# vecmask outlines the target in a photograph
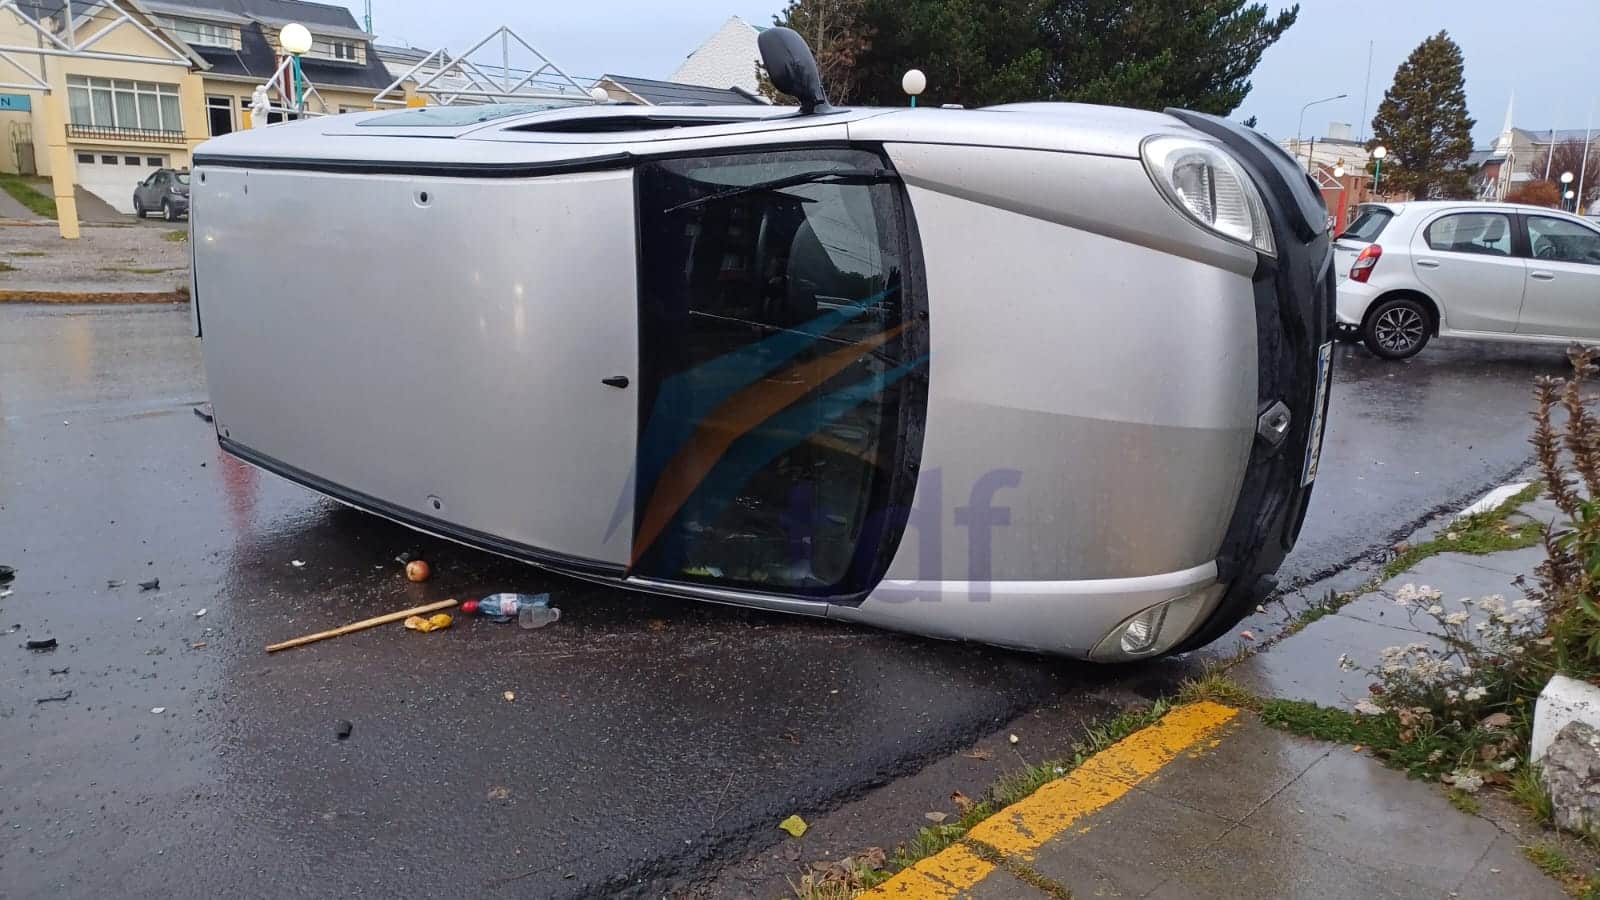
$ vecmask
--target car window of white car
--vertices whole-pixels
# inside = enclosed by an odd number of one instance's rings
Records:
[[[1512,252],[1511,230],[1509,216],[1497,213],[1461,213],[1442,217],[1429,224],[1425,230],[1425,241],[1431,250],[1446,252],[1469,253],[1493,256],[1509,257]]]
[[[1550,261],[1600,265],[1600,233],[1575,222],[1546,216],[1528,216],[1527,223],[1532,254],[1535,258]]]

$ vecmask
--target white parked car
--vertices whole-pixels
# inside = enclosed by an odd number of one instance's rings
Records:
[[[1542,207],[1466,201],[1424,201],[1367,205],[1334,244],[1338,274],[1337,328],[1341,338],[1362,340],[1376,356],[1401,360],[1418,353],[1434,335],[1520,342],[1565,343],[1575,340],[1600,341],[1600,227],[1574,215]]]

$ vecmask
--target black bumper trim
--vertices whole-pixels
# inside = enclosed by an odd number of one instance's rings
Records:
[[[417,530],[433,534],[461,544],[552,570],[575,574],[623,579],[627,571],[621,565],[556,553],[511,541],[420,513],[336,484],[219,435],[218,442],[222,449],[245,462],[350,506]]]

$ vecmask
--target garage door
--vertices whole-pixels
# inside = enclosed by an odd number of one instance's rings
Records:
[[[87,191],[95,195],[120,212],[133,214],[133,195],[135,187],[152,173],[166,164],[166,157],[143,154],[80,151],[76,153],[77,183]]]

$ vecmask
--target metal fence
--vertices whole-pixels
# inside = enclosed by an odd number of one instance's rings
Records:
[[[185,140],[184,132],[75,124],[68,124],[67,135],[72,138],[95,140],[126,140],[159,143],[183,144]]]

